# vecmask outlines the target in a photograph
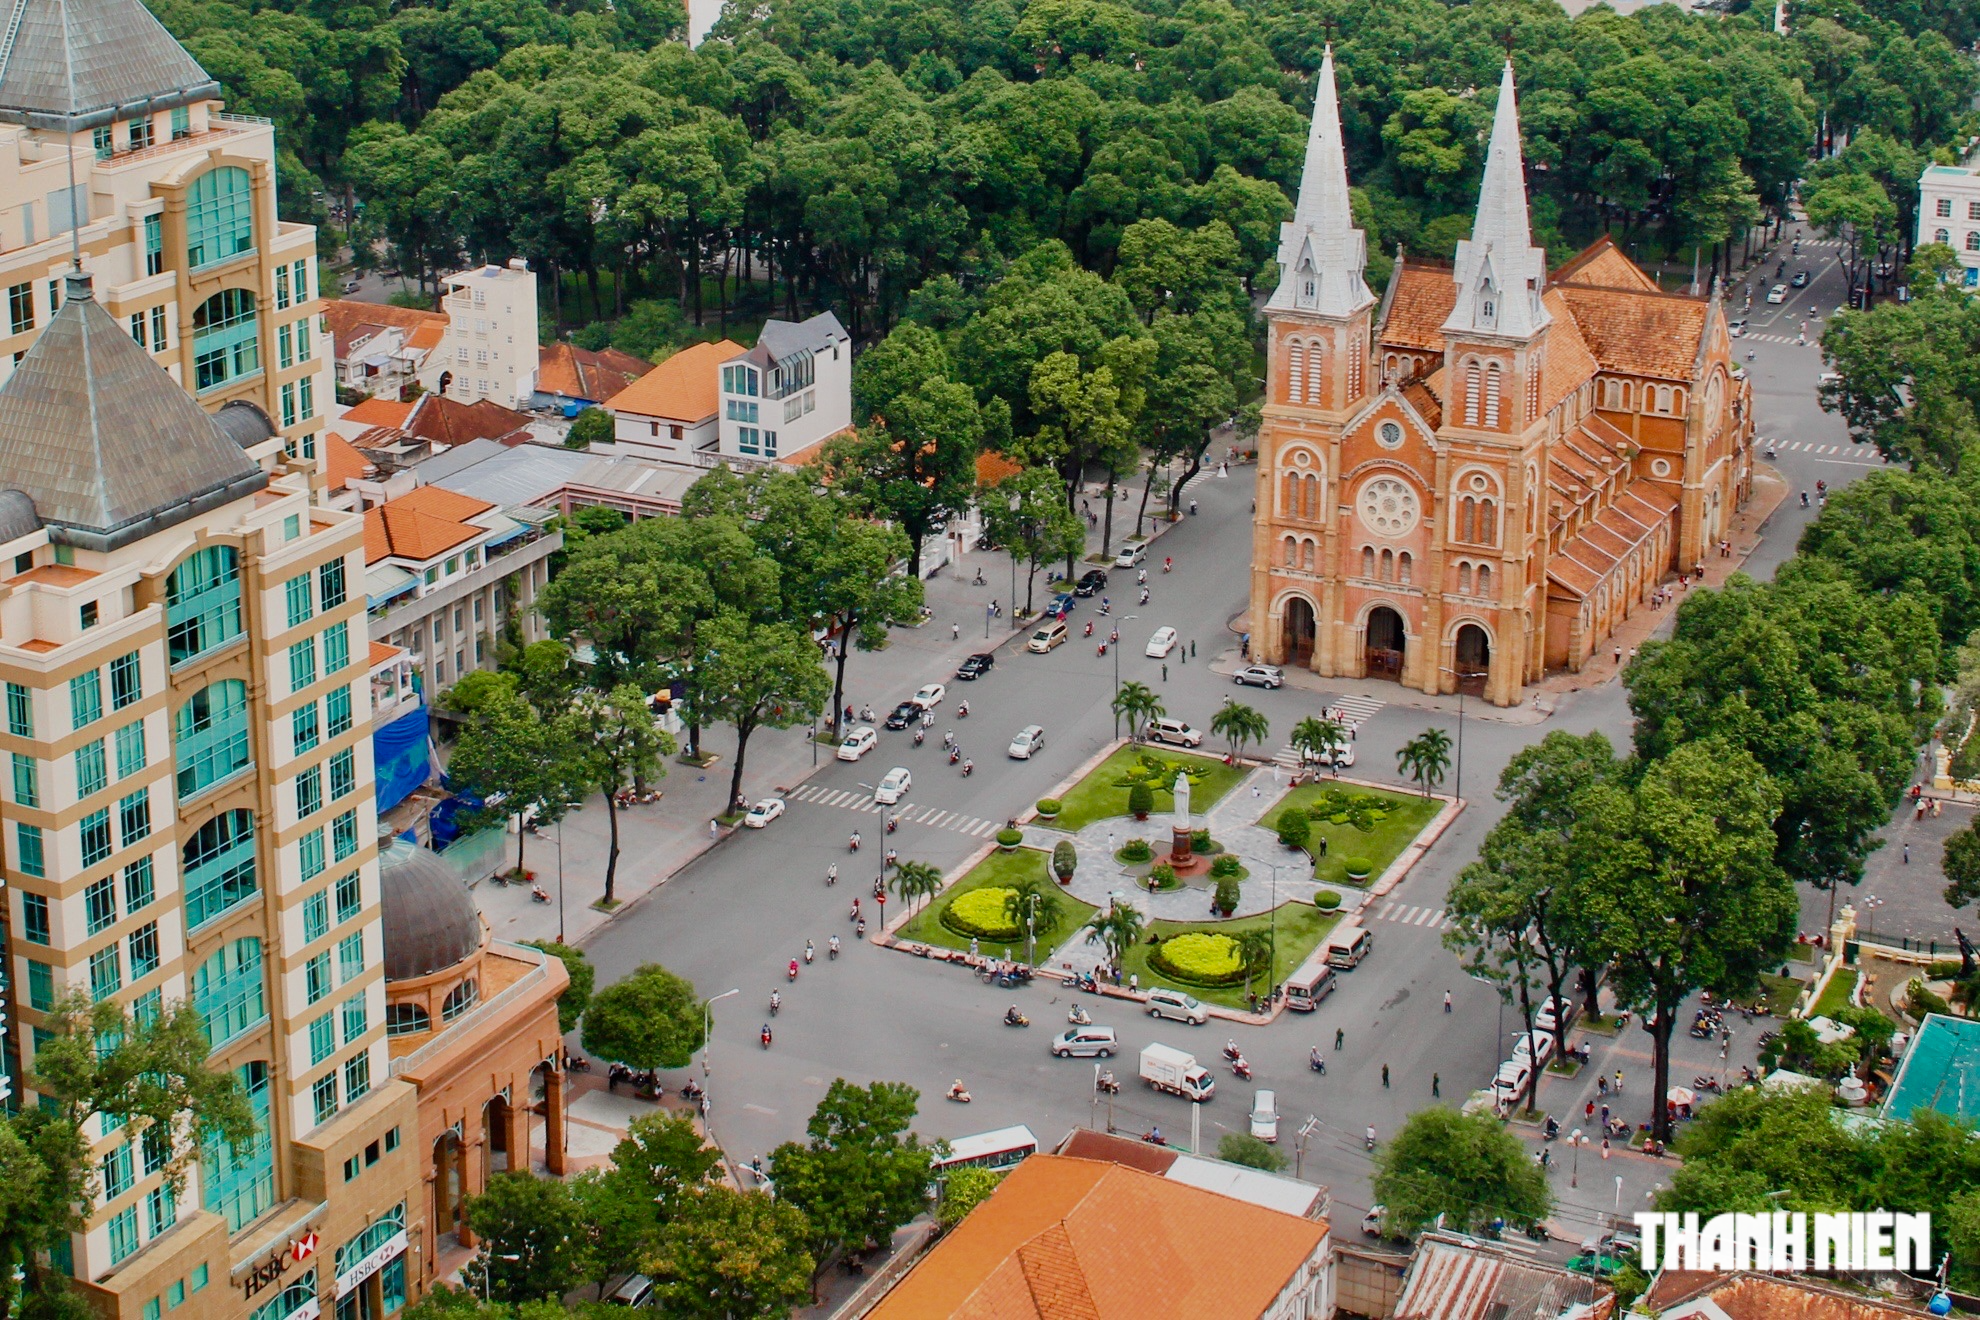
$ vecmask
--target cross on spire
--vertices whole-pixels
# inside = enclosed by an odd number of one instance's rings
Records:
[[[1294,219],[1281,226],[1278,260],[1282,278],[1266,309],[1274,311],[1302,311],[1330,317],[1346,317],[1375,301],[1364,280],[1366,242],[1364,233],[1353,225],[1333,59],[1329,43],[1318,76],[1313,114]]]
[[[1472,235],[1458,245],[1454,274],[1458,289],[1458,300],[1443,327],[1445,334],[1479,332],[1516,337],[1531,337],[1551,320],[1541,299],[1546,273],[1544,253],[1532,245],[1512,63],[1508,58],[1503,71]]]

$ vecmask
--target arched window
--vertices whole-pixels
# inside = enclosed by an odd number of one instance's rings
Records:
[[[1385,355],[1383,369],[1383,378],[1385,382],[1398,380],[1398,359],[1396,354],[1390,353]]]
[[[388,1037],[423,1033],[431,1028],[430,1014],[422,1005],[401,1003],[386,1005],[386,1024]]]
[[[1398,574],[1400,583],[1404,585],[1412,584],[1413,557],[1408,551],[1398,553]]]
[[[1673,410],[1673,390],[1668,386],[1657,386],[1655,390],[1653,411],[1660,414],[1670,414]]]
[[[237,1069],[237,1077],[250,1105],[256,1134],[240,1148],[218,1141],[202,1149],[200,1182],[205,1209],[225,1217],[229,1233],[236,1233],[268,1210],[274,1203],[273,1149],[269,1134],[271,1107],[268,1064],[253,1060]]]
[[[1497,533],[1495,500],[1487,499],[1479,501],[1478,541],[1483,544],[1496,544],[1498,539]]]
[[[1313,571],[1316,567],[1317,542],[1310,538],[1303,541],[1302,546],[1302,567],[1307,571]]]
[[[1465,376],[1465,395],[1464,418],[1466,424],[1478,425],[1480,417],[1480,398],[1481,376],[1479,364],[1473,362],[1467,366]]]
[[[1942,228],[1935,231],[1933,242],[1943,245],[1950,246],[1950,235],[1948,230]]]
[[[1473,498],[1467,496],[1460,501],[1458,539],[1467,542],[1475,541],[1477,504]]]
[[[1365,578],[1373,578],[1375,574],[1375,552],[1372,547],[1364,546],[1362,553],[1362,562],[1361,575]]]
[[[1309,346],[1307,366],[1307,387],[1306,392],[1308,402],[1317,405],[1323,402],[1325,395],[1324,384],[1324,353],[1322,344],[1316,341]]]
[[[268,1018],[264,990],[262,945],[258,938],[244,937],[223,944],[195,971],[193,979],[193,1002],[205,1021],[205,1031],[210,1043],[216,1048]]]
[[[243,681],[226,678],[196,691],[178,710],[174,724],[174,753],[177,764],[177,793],[182,802],[245,769],[250,763],[247,693]]]
[[[1294,537],[1288,536],[1283,540],[1284,558],[1284,564],[1288,569],[1297,567],[1297,542]]]
[[[469,978],[462,981],[447,995],[442,1007],[442,1023],[451,1022],[475,1005],[478,999],[478,985],[474,978]]]
[[[1288,347],[1288,401],[1292,403],[1300,403],[1305,401],[1306,348],[1302,340],[1292,340]]]
[[[1388,581],[1392,580],[1394,571],[1394,557],[1392,551],[1386,548],[1381,551],[1380,558],[1379,580]]]
[[[197,551],[180,564],[169,577],[166,591],[169,660],[175,666],[231,642],[243,633],[238,554],[229,546],[209,546]]]
[[[1965,244],[1967,251],[1980,251],[1980,231],[1967,231]]]
[[[187,928],[197,928],[253,897],[256,892],[255,828],[252,814],[241,808],[222,813],[198,828],[181,851]]]
[[[1499,425],[1501,392],[1501,369],[1499,364],[1495,362],[1487,367],[1485,386],[1483,424],[1489,428],[1495,428]]]
[[[1459,561],[1457,568],[1457,591],[1461,594],[1469,594],[1471,589],[1471,566],[1468,561]]]
[[[259,371],[258,315],[254,293],[240,289],[223,289],[201,304],[194,314],[195,390],[204,392]]]
[[[248,170],[231,166],[214,169],[194,180],[187,192],[187,266],[193,270],[250,251],[254,246],[252,215],[252,189]]]
[[[1304,493],[1302,503],[1302,516],[1311,520],[1319,515],[1319,480],[1317,476],[1310,474],[1303,478]]]
[[[1491,571],[1488,565],[1479,565],[1477,572],[1477,595],[1482,596],[1489,596],[1491,592]]]
[[[1299,509],[1298,497],[1299,485],[1298,473],[1288,472],[1284,476],[1282,510],[1286,516],[1297,516]]]
[[[1352,346],[1348,366],[1348,393],[1350,398],[1358,398],[1362,390],[1364,363],[1368,355],[1366,343],[1358,337]]]

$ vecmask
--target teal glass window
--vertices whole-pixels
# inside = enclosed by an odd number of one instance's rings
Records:
[[[252,814],[243,809],[233,809],[201,825],[185,846],[182,855],[188,928],[196,928],[252,897],[256,891],[255,835]]]
[[[284,586],[288,625],[295,628],[313,617],[312,578],[308,571],[287,580]]]
[[[157,922],[149,922],[127,937],[131,978],[134,982],[156,970],[160,962],[160,957]]]
[[[85,890],[86,933],[93,936],[100,933],[114,924],[117,918],[116,902],[113,879],[107,877],[91,883]]]
[[[118,778],[125,778],[143,769],[148,762],[144,722],[137,721],[118,729],[115,734],[115,740]]]
[[[292,743],[295,752],[299,754],[314,748],[320,740],[320,718],[319,703],[312,701],[292,711]]]
[[[341,863],[355,853],[358,847],[357,813],[353,810],[341,814],[332,821],[332,859]]]
[[[320,1065],[334,1053],[336,1047],[335,1024],[333,1014],[325,1013],[310,1023],[309,1036],[312,1066]]]
[[[361,931],[351,934],[338,943],[339,982],[348,982],[362,974],[365,963],[363,935]]]
[[[178,566],[167,581],[167,612],[169,659],[173,667],[227,644],[239,637],[244,629],[240,589],[238,553],[230,546],[210,546],[197,551]]]
[[[247,252],[254,247],[251,180],[247,169],[228,166],[211,170],[195,179],[187,191],[187,265],[195,269]]]
[[[82,861],[84,867],[92,866],[108,858],[113,850],[108,808],[102,808],[83,817],[80,826]]]
[[[91,670],[73,677],[70,681],[70,691],[73,729],[80,730],[101,717],[103,713],[101,670]]]
[[[317,1285],[315,1272],[312,1268],[308,1273],[286,1286],[278,1296],[254,1311],[248,1320],[286,1320],[317,1300]]]
[[[325,674],[337,673],[349,663],[348,623],[340,622],[329,626],[323,632],[323,664]]]
[[[209,1267],[205,1262],[194,1266],[190,1276],[192,1291],[197,1292],[203,1290],[209,1283]]]
[[[110,667],[113,710],[121,709],[142,699],[141,663],[138,653],[132,652],[112,660]]]
[[[343,1070],[345,1095],[348,1102],[355,1102],[369,1092],[370,1085],[369,1052],[362,1052],[346,1060]]]
[[[347,596],[344,560],[339,559],[322,564],[318,570],[320,606],[325,612],[343,605]]]
[[[38,759],[22,753],[11,753],[13,790],[15,802],[24,807],[39,807],[39,790]]]
[[[46,897],[39,894],[22,892],[23,938],[29,942],[44,945],[51,944],[50,912]]]
[[[170,113],[170,137],[175,141],[191,136],[190,107],[181,106],[173,109]]]
[[[151,857],[145,856],[127,866],[124,871],[125,910],[127,914],[140,911],[154,900],[155,894],[154,872]]]
[[[114,943],[91,954],[88,961],[92,997],[99,1001],[114,995],[122,986],[120,949]]]
[[[265,1062],[250,1062],[239,1069],[238,1075],[256,1120],[257,1134],[239,1149],[218,1141],[202,1151],[202,1191],[205,1208],[226,1218],[229,1233],[236,1233],[272,1206],[274,1200],[273,1149],[268,1133],[271,1107],[268,1067]],[[203,1263],[193,1269],[192,1282],[195,1293],[207,1285],[207,1266]]]
[[[150,794],[148,786],[120,799],[118,806],[119,824],[119,847],[128,847],[149,835],[151,830]]]
[[[102,1173],[104,1196],[106,1200],[113,1199],[129,1190],[133,1182],[134,1161],[130,1144],[126,1142],[107,1152],[102,1161]]]
[[[51,965],[33,960],[27,960],[29,1003],[32,1008],[43,1011],[51,1009],[55,995],[54,988],[53,969]]]
[[[337,1072],[334,1068],[312,1084],[312,1102],[315,1123],[320,1124],[329,1120],[338,1111]]]
[[[324,703],[327,716],[327,736],[335,738],[348,731],[352,726],[352,696],[348,686],[330,690],[325,696]]]
[[[152,1189],[147,1193],[145,1201],[149,1226],[148,1235],[154,1237],[173,1226],[176,1218],[176,1206],[167,1187],[162,1185]],[[174,1287],[182,1292],[184,1284],[175,1282]]]
[[[9,681],[6,685],[8,725],[10,734],[22,737],[34,737],[34,727],[31,692],[23,685]]]
[[[114,151],[112,125],[97,125],[92,132],[92,143],[97,160],[108,160]]]
[[[147,275],[161,274],[163,267],[162,215],[153,214],[143,217],[145,271]]]
[[[311,635],[289,646],[289,662],[292,691],[301,691],[314,683],[318,677],[316,638]]]
[[[163,1126],[155,1124],[143,1130],[140,1143],[142,1158],[142,1166],[145,1176],[156,1174],[164,1167],[170,1157],[170,1145]]]
[[[259,371],[258,312],[252,292],[239,289],[224,289],[204,301],[194,313],[194,370],[196,391],[204,392]]]
[[[223,944],[193,973],[193,1003],[204,1019],[209,1043],[216,1048],[266,1019],[262,947],[259,938],[245,937]]]
[[[355,790],[354,750],[347,748],[331,756],[329,763],[330,796],[333,801],[341,799]]]
[[[198,690],[178,711],[175,722],[174,755],[178,765],[176,780],[178,797],[185,800],[245,769],[250,764],[249,717],[246,687],[242,680],[225,679]]]
[[[306,1002],[312,1005],[321,1001],[331,990],[331,971],[329,954],[325,952],[308,959],[305,965]]]
[[[301,820],[323,807],[321,767],[312,767],[299,773],[295,781],[297,818]]]
[[[325,869],[324,831],[320,827],[302,835],[298,841],[298,852],[301,875],[304,882],[313,879]]]
[[[107,787],[108,778],[105,742],[99,738],[78,747],[74,756],[78,798],[85,798]]]
[[[303,912],[305,943],[313,942],[327,934],[330,929],[328,899],[326,893],[319,892],[309,896],[305,901]]]
[[[21,823],[16,826],[17,834],[16,867],[25,875],[37,878],[45,877],[45,857],[43,832],[39,826]]]
[[[141,1027],[147,1027],[158,1021],[162,1014],[162,989],[154,988],[138,996],[133,1002],[132,1012],[134,1022]]]
[[[357,916],[361,908],[361,879],[359,873],[353,872],[340,878],[336,883],[337,920],[340,924]]]
[[[299,412],[302,420],[310,420],[314,415],[313,389],[314,377],[306,376],[297,381],[298,387]],[[314,435],[303,437],[305,457],[314,457]]]
[[[355,1043],[368,1029],[368,1016],[366,998],[362,992],[345,1000],[342,1007],[343,1043],[347,1046]]]
[[[136,1207],[133,1205],[125,1208],[110,1219],[107,1226],[109,1255],[113,1264],[119,1263],[136,1252],[139,1246]]]

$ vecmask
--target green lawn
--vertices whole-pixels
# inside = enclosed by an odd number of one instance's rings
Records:
[[[1072,833],[1097,820],[1127,814],[1128,787],[1121,782],[1144,753],[1151,753],[1173,766],[1185,766],[1202,777],[1192,785],[1191,815],[1198,818],[1250,773],[1246,768],[1225,765],[1220,759],[1178,752],[1166,747],[1125,747],[1119,749],[1078,782],[1063,798],[1061,812],[1054,820],[1037,823]],[[1173,772],[1159,788],[1153,784],[1155,813],[1173,812]],[[1165,852],[1166,837],[1159,843],[1150,835],[1151,843],[1157,843],[1157,853]],[[1151,831],[1163,822],[1147,821]]]
[[[1315,860],[1315,878],[1323,883],[1364,886],[1380,876],[1409,843],[1436,818],[1443,805],[1439,799],[1401,792],[1339,784],[1325,779],[1288,791],[1258,823],[1267,829],[1276,829],[1280,815],[1291,806],[1306,808],[1331,789],[1338,789],[1350,795],[1367,795],[1379,799],[1389,807],[1387,816],[1366,833],[1350,823],[1336,823],[1326,818],[1314,818],[1309,849]],[[1343,859],[1350,856],[1365,857],[1373,864],[1369,878],[1359,882],[1348,880]],[[1320,855],[1320,839],[1328,841],[1325,857]]]
[[[1275,959],[1275,981],[1280,982],[1299,968],[1341,917],[1339,913],[1322,913],[1306,903],[1283,903],[1276,911],[1277,955]],[[1122,967],[1123,976],[1138,975],[1143,989],[1156,985],[1170,986],[1185,991],[1198,999],[1238,1008],[1249,1007],[1243,984],[1214,990],[1173,981],[1150,968],[1148,959],[1149,947],[1145,941],[1127,954]],[[1271,914],[1259,914],[1227,921],[1181,922],[1157,920],[1148,928],[1166,939],[1188,932],[1208,932],[1234,935],[1245,929],[1266,929],[1272,926]],[[1255,984],[1253,988],[1263,993],[1265,986]]]
[[[1842,968],[1832,977],[1809,1013],[1809,1017],[1828,1016],[1832,1018],[1834,1014],[1850,1004],[1860,974],[1855,968]]]
[[[1039,850],[1021,848],[1010,853],[994,852],[950,886],[917,915],[895,932],[898,939],[968,951],[970,938],[956,933],[940,923],[939,913],[960,894],[982,887],[1009,887],[1023,877],[1042,879],[1059,891],[1062,909],[1059,919],[1037,931],[1036,949],[1039,957],[1046,958],[1088,920],[1096,909],[1060,889],[1049,875],[1049,854]],[[979,950],[984,954],[1002,957],[1003,947],[985,945]],[[1021,959],[1025,951],[1021,940],[1012,947],[1012,955]]]

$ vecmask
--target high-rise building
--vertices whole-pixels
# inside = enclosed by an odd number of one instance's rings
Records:
[[[266,119],[223,113],[219,86],[137,0],[16,0],[0,43],[0,288],[5,290],[5,320],[0,322],[0,382],[4,380],[55,314],[74,251],[94,280],[98,305],[209,410],[239,398],[258,404],[294,451],[314,458],[333,394],[330,351],[319,320],[315,227],[277,219],[275,129]]]
[[[1721,300],[1667,292],[1604,238],[1551,274],[1531,236],[1511,64],[1503,72],[1471,238],[1458,244],[1454,264],[1401,256],[1379,303],[1364,282],[1365,237],[1353,224],[1331,53],[1323,62],[1295,218],[1281,227],[1281,281],[1268,302],[1267,391],[1260,435],[1250,601],[1253,656],[1334,676],[1387,677],[1429,693],[1469,690],[1506,706],[1553,666],[1579,670],[1666,575],[1714,558],[1751,481],[1751,385],[1735,364]]]

